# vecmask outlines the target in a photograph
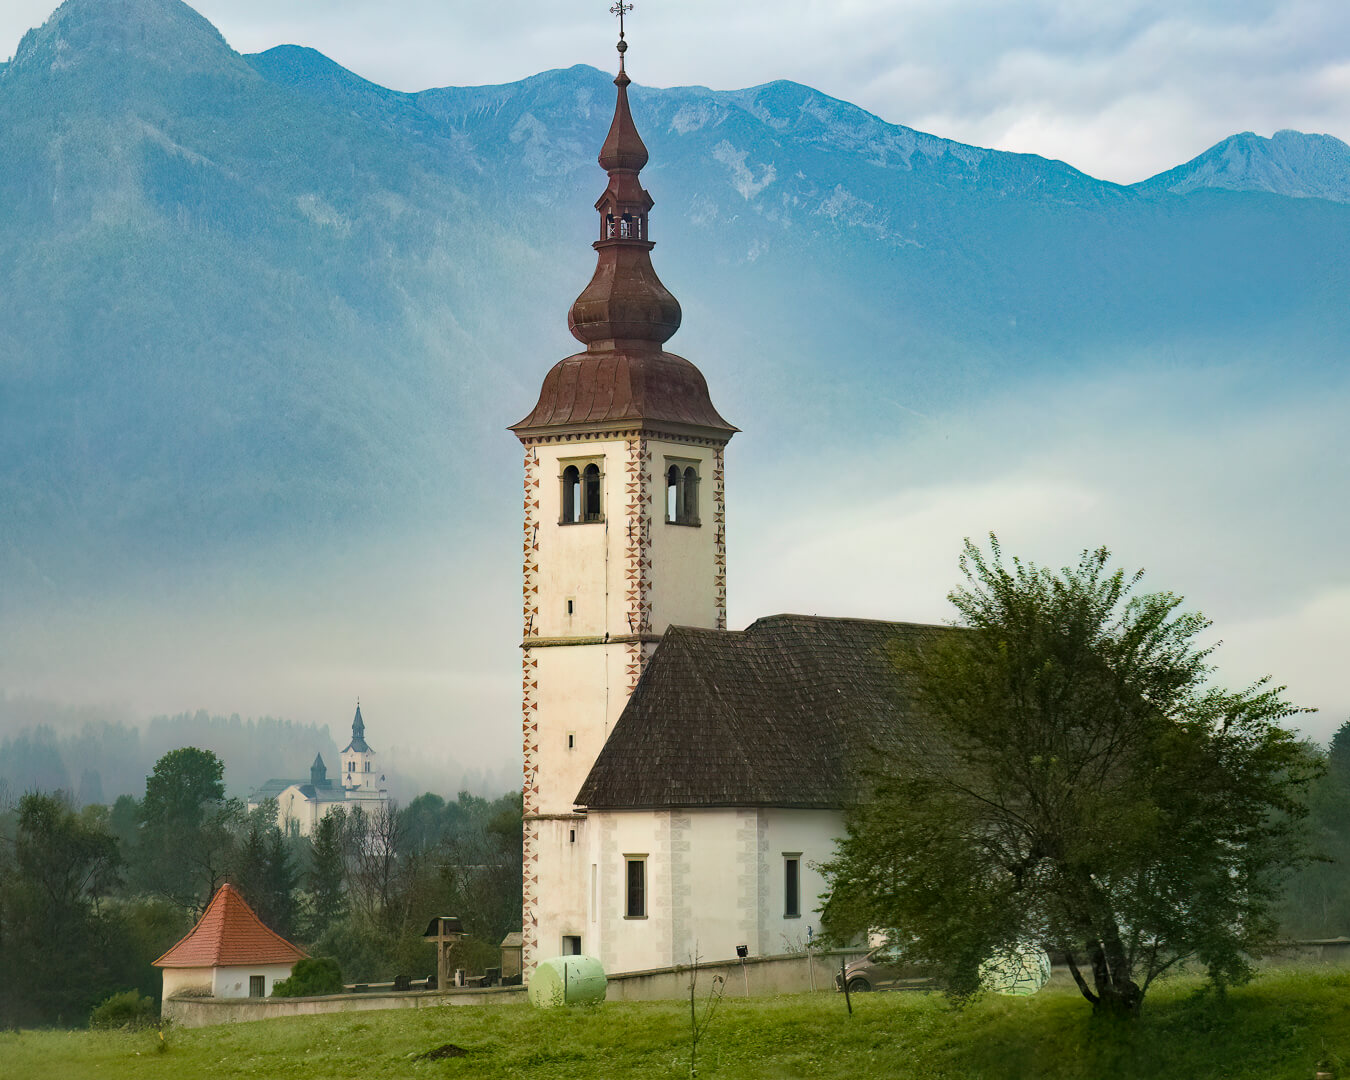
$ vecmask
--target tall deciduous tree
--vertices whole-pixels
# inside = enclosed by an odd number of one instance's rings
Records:
[[[224,799],[223,764],[213,752],[186,746],[161,756],[147,780],[145,797],[140,804],[141,826],[135,860],[138,879],[150,892],[199,914],[224,879],[233,861],[236,833],[244,819],[245,809],[239,801]]]
[[[960,564],[968,583],[949,594],[964,626],[924,655],[897,658],[917,674],[924,721],[932,725],[932,751],[921,760],[891,761],[876,779],[874,797],[849,813],[847,836],[826,871],[834,889],[825,911],[836,933],[888,927],[913,960],[933,965],[950,991],[960,996],[977,990],[982,960],[1030,941],[1067,956],[1081,993],[1100,1011],[1136,1014],[1153,979],[1185,959],[1199,962],[1219,984],[1250,977],[1250,955],[1276,936],[1272,907],[1286,873],[1305,858],[1298,843],[1303,787],[1316,770],[1303,745],[1279,723],[1298,712],[1266,681],[1235,693],[1209,685],[1211,650],[1196,643],[1210,623],[1170,593],[1133,594],[1141,576],[1110,569],[1107,549],[1084,553],[1077,567],[1057,573],[1013,559],[1008,566],[993,536],[988,556],[968,541]]]

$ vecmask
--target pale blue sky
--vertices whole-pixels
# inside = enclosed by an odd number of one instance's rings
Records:
[[[1266,136],[1283,127],[1350,137],[1350,4],[1341,0],[779,0],[639,0],[631,21],[632,69],[638,81],[661,86],[696,83],[727,90],[787,77],[861,105],[885,119],[974,144],[1059,158],[1104,179],[1131,183],[1189,159],[1229,134],[1249,129]],[[240,52],[258,52],[283,42],[313,46],[368,79],[403,90],[511,81],[543,70],[583,62],[608,67],[613,60],[609,0],[519,0],[509,5],[453,0],[201,0],[195,5]],[[7,0],[0,8],[0,57],[9,55],[24,31],[49,16],[53,0]]]

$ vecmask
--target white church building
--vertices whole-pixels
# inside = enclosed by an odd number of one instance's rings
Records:
[[[895,676],[893,650],[918,644],[942,628],[856,620],[777,616],[735,633],[726,629],[725,450],[736,429],[719,414],[697,367],[662,348],[681,323],[680,305],[654,273],[649,217],[654,202],[639,180],[649,156],[631,116],[621,34],[616,110],[598,160],[610,179],[598,202],[597,271],[570,311],[569,329],[586,348],[550,369],[532,412],[511,428],[524,446],[523,598],[524,894],[523,961],[526,978],[537,961],[569,952],[597,956],[611,973],[686,963],[695,950],[708,961],[793,951],[805,944],[824,883],[815,865],[831,856],[860,758],[911,738],[909,698]]]
[[[309,836],[320,820],[337,807],[349,810],[358,806],[368,813],[389,802],[384,775],[378,771],[375,760],[376,753],[365,740],[365,725],[358,701],[352,727],[351,738],[340,757],[340,770],[337,779],[328,777],[326,764],[318,753],[311,765],[309,780],[277,778],[270,779],[251,793],[248,802],[249,811],[255,810],[267,799],[275,800],[277,809],[277,824],[284,832],[295,826],[301,835]]]

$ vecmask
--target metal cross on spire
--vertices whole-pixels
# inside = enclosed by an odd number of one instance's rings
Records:
[[[624,3],[624,0],[617,0],[608,10],[619,18],[620,26],[620,37],[616,47],[619,54],[619,69],[620,75],[626,78],[624,70],[624,56],[628,47],[624,35],[624,15],[633,10],[633,3]]]

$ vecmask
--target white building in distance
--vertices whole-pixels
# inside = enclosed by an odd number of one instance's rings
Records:
[[[357,806],[370,813],[389,802],[384,775],[378,772],[375,763],[376,754],[366,741],[364,720],[358,702],[352,726],[351,740],[341,754],[341,770],[338,780],[329,778],[322,756],[317,754],[311,766],[309,780],[272,778],[249,795],[248,808],[254,810],[269,798],[275,800],[277,808],[277,824],[284,831],[289,830],[293,822],[301,835],[310,835],[320,820],[337,806],[349,810]]]

